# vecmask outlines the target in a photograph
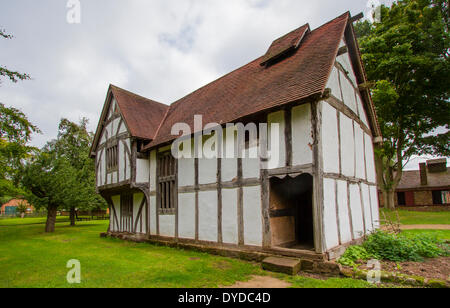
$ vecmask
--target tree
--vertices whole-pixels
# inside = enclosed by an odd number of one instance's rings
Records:
[[[383,143],[375,149],[378,182],[383,193],[384,203],[387,208],[395,209],[394,197],[396,189],[402,177],[404,165],[415,155],[423,155],[448,156],[450,152],[449,145],[450,134],[448,129],[450,109],[449,104],[449,94],[450,66],[449,62],[450,40],[448,29],[448,2],[441,0],[400,0],[389,7],[381,7],[381,22],[368,26],[367,22],[357,24],[356,29],[368,78],[373,87],[372,95],[383,136]]]
[[[89,147],[92,140],[92,133],[87,132],[87,120],[83,119],[79,125],[62,118],[59,127],[59,131],[57,139],[49,142],[34,156],[30,160],[23,168],[21,181],[22,185],[28,192],[27,199],[37,208],[47,208],[47,219],[45,231],[50,232],[54,231],[57,212],[58,208],[69,209],[74,213],[75,208],[106,208],[106,203],[95,193],[95,171],[94,162],[89,159]],[[75,217],[71,215],[71,224],[75,224]]]
[[[0,77],[8,77],[11,81],[15,83],[20,80],[27,80],[32,78],[27,74],[20,73],[16,71],[12,71],[3,66],[0,66]],[[0,29],[0,37],[7,39],[11,39],[14,37],[13,36],[6,33],[5,30]],[[1,84],[1,80],[0,78],[0,82]]]
[[[30,155],[35,148],[27,146],[33,133],[40,133],[39,129],[30,122],[24,113],[17,109],[12,107],[7,107],[2,103],[0,103],[0,196],[23,194],[17,187],[17,173],[24,159]],[[15,82],[19,80],[25,80],[30,79],[29,75],[11,71],[0,65],[0,77],[8,77],[10,81]],[[0,29],[0,37],[8,39],[13,37],[5,33],[5,31]]]

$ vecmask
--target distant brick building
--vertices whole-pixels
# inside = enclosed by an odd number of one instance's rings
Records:
[[[27,206],[27,214],[33,213],[34,211],[34,207],[27,202],[26,200],[18,199],[13,199],[8,202],[2,205],[0,209],[0,215],[15,215],[17,212],[17,207],[22,203],[26,204]]]
[[[450,206],[450,168],[447,168],[447,159],[439,159],[437,160],[430,160],[425,163],[420,163],[420,170],[405,171],[397,190],[395,201],[397,206]],[[379,198],[382,205],[383,205],[383,198]]]

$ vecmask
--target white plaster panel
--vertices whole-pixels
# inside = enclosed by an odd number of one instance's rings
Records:
[[[218,238],[217,231],[218,216],[217,211],[217,191],[208,191],[204,192],[199,192],[199,240],[205,241],[216,242]]]
[[[119,130],[119,134],[126,133],[128,132],[125,122],[121,122],[123,123],[121,124]]]
[[[325,172],[330,173],[339,173],[339,143],[338,128],[337,113],[336,109],[331,106],[326,102],[322,102],[322,128],[321,133],[323,160],[323,168]]]
[[[340,100],[342,100],[341,90],[339,82],[339,72],[338,70],[334,65],[327,84],[326,87],[327,88],[331,89],[331,94]]]
[[[358,93],[356,93],[356,97],[358,109],[359,114],[358,112],[359,117],[364,124],[369,128],[369,124],[366,112],[363,106],[360,94]]]
[[[164,237],[175,237],[175,215],[159,215],[159,223],[160,235]]]
[[[324,211],[323,215],[324,219],[324,228],[325,242],[327,250],[338,246],[339,244],[338,227],[337,223],[336,197],[335,180],[331,179],[324,179],[323,183],[324,199]]]
[[[259,178],[260,176],[260,161],[258,157],[258,146],[255,146],[251,148],[246,150],[245,151],[245,155],[243,159],[242,160],[242,166],[243,176],[245,179],[252,178]]]
[[[237,203],[238,189],[223,189],[222,192],[222,237],[224,243],[233,244],[238,244],[238,226],[237,207]]]
[[[203,159],[199,159],[199,184],[207,184],[216,183],[217,181],[217,159],[211,159],[201,158]]]
[[[149,216],[150,224],[150,231],[151,235],[157,235],[156,213],[156,196],[150,196]]]
[[[353,123],[355,124],[355,147],[356,169],[356,177],[360,179],[366,179],[365,173],[365,169],[364,152],[365,152],[364,145],[364,133],[363,131],[357,123]]]
[[[195,193],[180,193],[178,196],[178,211],[179,215],[178,222],[178,227],[179,237],[185,239],[195,239]]]
[[[116,118],[118,119],[113,120],[112,125],[112,136],[116,136],[118,131],[120,120],[120,118]]]
[[[255,187],[244,187],[243,192],[243,207],[244,229],[244,243],[247,245],[262,246],[262,228],[261,189],[259,185]]]
[[[370,233],[373,229],[372,220],[372,214],[371,209],[369,189],[368,185],[364,184],[361,184],[362,202],[363,202],[364,210],[364,219],[366,231],[366,234]]]
[[[340,230],[341,244],[345,244],[352,241],[351,225],[348,207],[348,195],[347,182],[345,181],[337,180],[337,194],[338,210],[339,226]]]
[[[222,175],[221,173],[222,182],[229,182],[236,178],[237,176],[237,159],[233,158],[226,158],[222,159]]]
[[[224,140],[222,148],[222,166],[221,170],[222,174],[221,173],[222,182],[229,182],[237,177],[237,159],[236,150],[237,152],[236,130],[235,126],[231,127],[227,127],[224,131],[224,135],[223,136]]]
[[[150,185],[150,191],[152,192],[156,191],[156,161],[157,163],[156,156],[156,150],[152,150],[150,153],[150,173],[149,177]],[[179,174],[179,179],[180,177],[180,171]]]
[[[148,183],[149,181],[149,172],[150,174],[149,168],[150,168],[148,159],[137,159],[136,164],[136,182],[139,183]]]
[[[373,146],[372,139],[369,134],[364,134],[365,142],[365,157],[366,161],[367,179],[369,182],[374,183],[376,182],[376,172],[375,165],[374,150]]]
[[[311,109],[310,104],[306,104],[292,108],[292,152],[293,166],[298,165],[309,164],[313,162],[313,157],[312,146],[313,142],[312,137]]]
[[[120,226],[121,215],[120,208],[120,195],[116,195],[118,196],[114,196],[111,198],[112,200],[116,215],[117,219],[117,221],[113,221],[115,222],[111,223],[111,227],[113,227],[113,231],[118,232],[122,231],[119,228],[118,230],[118,226]],[[112,217],[114,217],[114,212],[110,213],[111,218]]]
[[[346,176],[353,177],[355,172],[355,157],[354,148],[355,150],[354,142],[353,121],[342,113],[340,115],[341,151],[342,173]]]
[[[142,217],[142,233],[146,233],[145,224],[145,208],[142,209],[141,216],[138,217],[140,206],[144,198],[144,194],[142,193],[135,193],[137,194],[133,194],[133,212],[134,220],[133,218],[134,224],[137,220],[136,231],[136,233],[140,233],[141,223],[141,221],[140,217]]]
[[[343,54],[338,57],[337,56],[337,61],[342,65],[344,69],[348,72],[348,76],[352,81],[355,86],[357,85],[356,77],[353,70],[351,63],[351,61],[349,57],[349,53],[348,52],[344,54]]]
[[[356,115],[358,111],[356,105],[355,89],[347,78],[341,74],[340,78],[341,82],[342,89],[344,101],[345,105],[347,105]]]
[[[356,240],[364,236],[363,216],[362,212],[361,199],[359,185],[355,184],[350,184],[350,204],[351,214],[353,226],[353,235]]]
[[[119,157],[118,162],[119,180],[119,182],[121,182],[125,180],[125,169],[124,171],[125,162],[126,152],[124,151],[124,147],[122,142],[119,142],[118,145],[118,153]]]
[[[269,144],[268,146],[269,150],[270,158],[268,163],[269,169],[274,169],[284,167],[286,166],[286,156],[285,151],[286,147],[285,142],[285,128],[284,111],[277,111],[279,112],[272,113],[268,115],[268,131],[269,129],[268,136]],[[277,128],[278,126],[278,132]]]
[[[182,158],[178,160],[178,183],[179,187],[189,186],[193,186],[195,183],[195,160],[192,158]]]
[[[371,204],[372,217],[374,229],[379,229],[380,227],[379,205],[379,199],[377,186],[370,186],[369,188]]]
[[[118,183],[118,181],[117,172],[113,172],[112,175],[112,184],[114,184]]]
[[[126,164],[126,174],[125,176],[127,180],[131,178],[131,164],[130,159],[132,159],[128,156],[127,155]],[[130,139],[126,139],[125,141],[124,139],[125,144],[130,151],[131,154],[131,148]]]

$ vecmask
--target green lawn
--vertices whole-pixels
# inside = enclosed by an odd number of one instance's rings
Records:
[[[259,265],[238,260],[201,253],[143,244],[130,243],[114,239],[101,239],[99,233],[106,230],[108,221],[95,221],[78,223],[76,227],[69,227],[67,223],[58,223],[54,234],[47,234],[43,232],[44,225],[36,219],[29,219],[0,220],[0,287],[176,287],[184,287],[193,288],[227,286],[239,281],[246,281],[253,275],[268,275],[261,270]],[[294,287],[339,287],[354,288],[373,287],[366,282],[352,279],[339,279],[319,280],[303,277],[290,277],[283,275],[276,275],[276,277],[292,282]],[[81,263],[82,284],[78,285],[69,285],[66,281],[67,268],[66,264],[69,259],[78,259]]]
[[[404,230],[403,229],[402,234],[411,235],[415,235],[420,234],[429,236],[434,237],[440,240],[450,240],[450,230]]]
[[[400,222],[405,225],[421,225],[446,224],[450,224],[450,211],[442,212],[416,212],[401,210],[399,212]],[[385,213],[388,218],[391,217],[395,223],[397,220],[397,216],[395,211],[390,211],[382,209],[381,211]],[[380,219],[385,219],[381,212]]]

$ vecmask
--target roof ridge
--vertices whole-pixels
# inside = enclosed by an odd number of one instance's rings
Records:
[[[144,99],[149,101],[153,103],[156,103],[162,105],[166,107],[169,107],[170,105],[165,104],[143,96],[130,91],[114,85],[112,84],[110,84],[110,88],[113,88],[117,90],[125,92],[125,93],[135,97]]]

